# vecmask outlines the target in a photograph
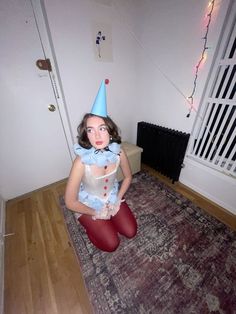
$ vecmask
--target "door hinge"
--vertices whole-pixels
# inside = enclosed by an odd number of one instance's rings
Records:
[[[36,63],[37,67],[41,70],[46,70],[50,72],[52,71],[52,67],[51,64],[50,59],[40,59],[36,61]]]

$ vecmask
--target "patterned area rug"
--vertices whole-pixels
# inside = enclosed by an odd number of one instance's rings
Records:
[[[132,185],[126,195],[127,202],[133,210],[138,222],[138,233],[134,239],[129,240],[122,237],[120,247],[113,253],[105,253],[95,248],[89,241],[82,227],[77,225],[72,213],[65,206],[62,197],[60,201],[72,244],[78,257],[93,308],[95,313],[107,314],[112,313],[146,313],[164,314],[179,313],[236,313],[236,233],[204,212],[185,198],[145,172],[141,172],[133,177]]]

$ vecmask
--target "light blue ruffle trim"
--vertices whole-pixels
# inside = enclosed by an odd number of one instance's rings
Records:
[[[95,164],[100,167],[106,166],[107,165],[111,163],[116,163],[118,158],[118,154],[120,153],[120,144],[114,143],[112,143],[108,146],[109,150],[97,150],[93,147],[89,149],[86,149],[79,145],[80,144],[75,144],[74,146],[74,150],[75,154],[80,156],[81,158],[82,163],[90,165]]]
[[[113,205],[118,201],[117,192],[118,194],[118,183],[119,182],[115,181],[113,188],[110,193],[108,200],[106,202],[99,198],[94,195],[89,194],[89,193],[84,190],[83,184],[82,183],[80,189],[79,194],[79,201],[83,203],[97,211],[99,211],[104,207],[106,203],[109,203]]]

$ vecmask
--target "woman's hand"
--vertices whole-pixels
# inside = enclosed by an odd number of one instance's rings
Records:
[[[115,204],[111,204],[109,203],[104,206],[101,210],[96,212],[96,213],[93,217],[94,220],[99,219],[109,220],[112,217],[116,215],[120,208],[120,204],[126,200],[124,199],[120,200],[119,198]]]
[[[99,219],[109,220],[111,216],[109,212],[109,208],[106,204],[101,210],[97,211],[96,212],[94,216],[92,217],[94,220]]]
[[[111,204],[110,203],[109,210],[111,216],[115,216],[117,213],[119,211],[121,202],[125,201],[124,199],[122,200],[118,199],[116,203],[116,204],[113,205]]]

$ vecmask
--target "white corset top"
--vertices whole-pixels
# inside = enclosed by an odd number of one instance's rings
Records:
[[[99,177],[95,177],[92,173],[90,165],[85,165],[85,171],[82,180],[83,187],[85,191],[91,195],[93,195],[100,199],[107,200],[114,186],[115,180],[116,182],[116,177],[119,164],[119,160],[118,158],[115,169],[112,172],[105,175]]]

